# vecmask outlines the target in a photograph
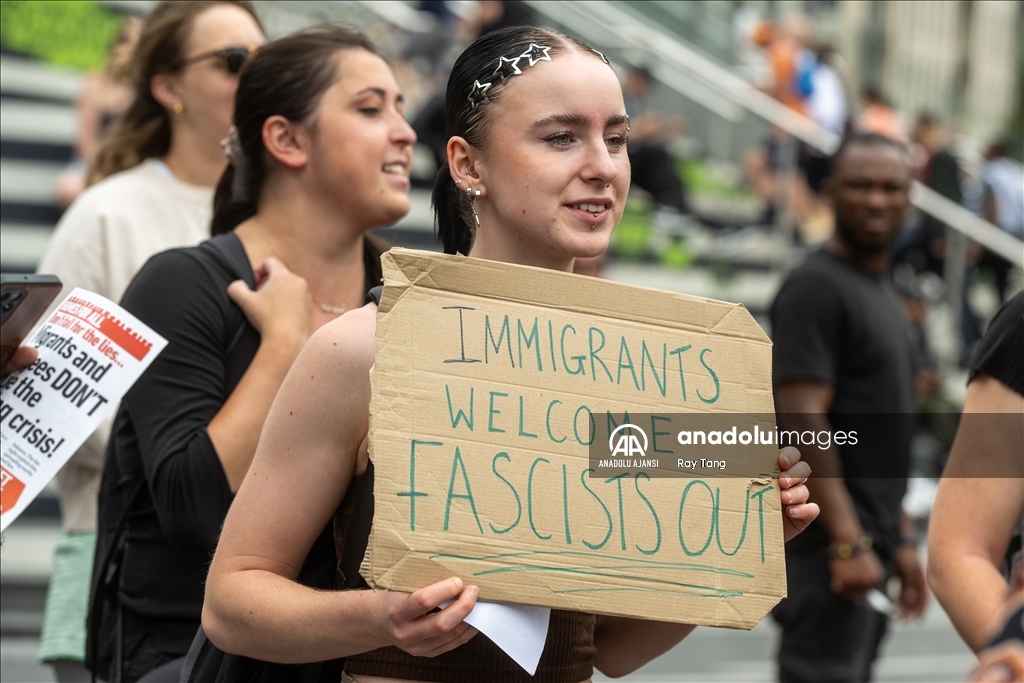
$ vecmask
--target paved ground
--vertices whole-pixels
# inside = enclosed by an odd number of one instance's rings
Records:
[[[41,617],[41,587],[49,573],[49,557],[58,533],[54,525],[42,523],[25,524],[19,520],[6,534],[0,571],[3,587],[3,635],[0,639],[0,683],[40,683],[54,681],[51,670],[36,663],[38,639],[33,633]],[[721,629],[699,629],[671,652],[631,676],[619,680],[631,683],[758,682],[775,680],[774,654],[778,631],[770,617],[750,632]],[[883,655],[876,670],[876,681],[896,683],[941,683],[962,681],[975,659],[956,634],[944,613],[933,601],[924,620],[913,624],[895,624],[883,647]],[[595,681],[610,680],[597,675]]]
[[[776,680],[773,655],[777,630],[769,619],[748,633],[716,629],[699,629],[673,651],[633,675],[619,680],[631,683],[756,682]],[[896,626],[884,646],[885,653],[876,670],[876,681],[896,683],[940,683],[962,681],[975,660],[953,631],[944,614],[934,607],[923,623]],[[39,640],[31,637],[0,637],[0,680],[4,683],[40,683],[54,681],[52,671],[34,661]],[[595,681],[610,680],[597,675]]]

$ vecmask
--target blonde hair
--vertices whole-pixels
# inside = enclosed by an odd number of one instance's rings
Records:
[[[134,91],[134,99],[128,108],[111,127],[105,136],[87,174],[86,184],[91,185],[111,175],[134,167],[149,158],[164,156],[169,152],[171,141],[171,128],[169,113],[151,94],[151,81],[155,75],[175,72],[184,56],[185,45],[195,17],[210,7],[220,4],[236,5],[250,14],[259,23],[254,7],[248,0],[194,0],[182,1],[162,0],[153,9],[144,22],[131,59],[130,84]]]

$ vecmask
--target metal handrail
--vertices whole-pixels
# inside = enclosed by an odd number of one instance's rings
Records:
[[[664,68],[653,70],[652,75],[667,86],[730,121],[736,121],[735,115],[723,106],[720,99],[708,97],[711,92],[754,114],[825,154],[833,154],[840,144],[840,138],[811,119],[791,110],[778,101],[757,89],[729,68],[686,44],[679,38],[663,32],[660,27],[605,0],[592,0],[585,2],[554,2],[527,0],[527,4],[539,12],[564,25],[569,25],[583,38],[596,44],[644,48],[664,58],[672,73],[666,79]],[[1024,242],[915,180],[911,187],[910,202],[920,210],[933,216],[963,235],[1005,258],[1018,267],[1024,267]]]

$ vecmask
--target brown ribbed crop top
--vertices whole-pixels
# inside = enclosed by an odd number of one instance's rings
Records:
[[[553,609],[546,642],[535,676],[530,675],[481,633],[463,646],[433,658],[415,657],[395,647],[382,648],[346,658],[345,669],[347,673],[399,678],[430,682],[467,683],[577,683],[589,679],[593,673],[595,615]],[[353,538],[347,539],[358,504],[364,495],[373,496],[372,466],[354,478],[334,520],[337,554],[342,563],[356,551],[360,558],[365,551],[368,528],[352,529]]]

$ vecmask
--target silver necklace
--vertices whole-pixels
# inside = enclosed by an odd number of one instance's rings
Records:
[[[348,309],[347,303],[343,303],[337,306],[324,303],[320,301],[315,297],[310,289],[310,296],[312,300],[320,309],[324,313],[331,315],[339,316],[345,313]],[[277,258],[290,270],[295,271],[291,269],[280,255],[267,235],[260,224],[256,221],[255,225],[262,238]],[[352,289],[344,299],[348,301],[359,286],[359,281],[358,279]]]

